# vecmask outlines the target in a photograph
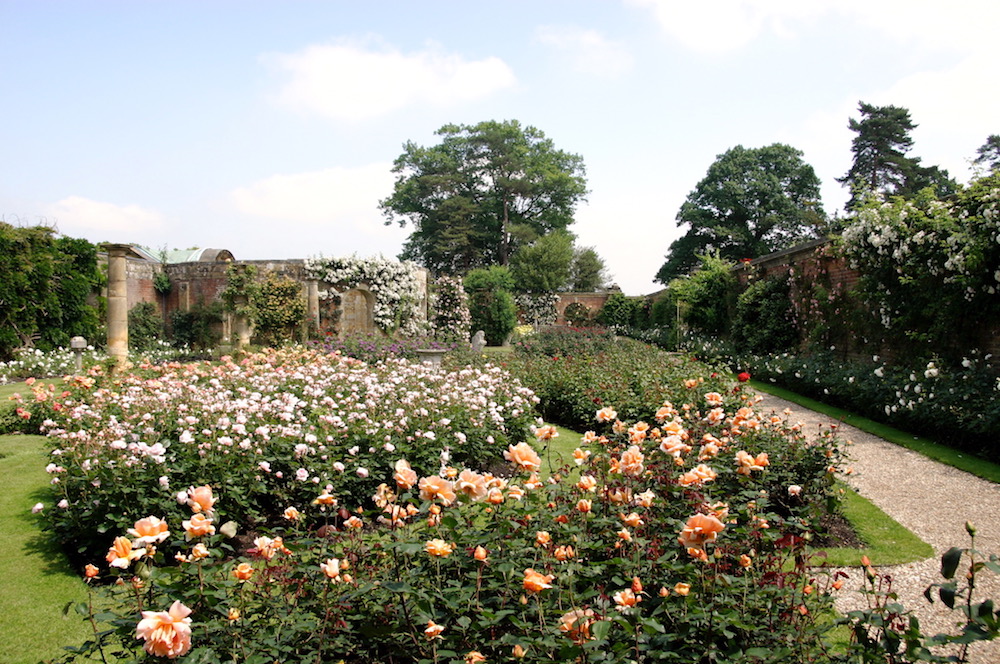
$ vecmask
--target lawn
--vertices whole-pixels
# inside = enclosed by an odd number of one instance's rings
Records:
[[[87,591],[82,579],[70,571],[67,561],[53,544],[40,532],[38,518],[31,512],[33,504],[50,500],[46,487],[49,477],[45,471],[47,440],[42,436],[0,435],[0,450],[4,471],[0,480],[0,531],[3,535],[0,551],[0,595],[4,602],[4,610],[0,614],[0,632],[4,646],[0,651],[0,664],[26,664],[58,656],[65,644],[80,643],[87,638],[89,631],[76,612],[64,616],[62,610],[68,603],[86,601]]]

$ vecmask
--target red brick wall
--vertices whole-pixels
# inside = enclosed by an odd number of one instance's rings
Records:
[[[595,316],[602,307],[611,293],[601,292],[603,293],[558,293],[559,299],[556,305],[558,315],[556,325],[567,325],[564,315],[565,310],[568,305],[575,302],[582,304],[590,310],[591,317]]]

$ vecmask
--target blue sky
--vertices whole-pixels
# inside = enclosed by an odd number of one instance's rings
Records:
[[[392,190],[391,165],[407,140],[430,145],[443,124],[515,119],[543,130],[558,148],[583,156],[591,192],[572,225],[580,246],[594,246],[626,294],[648,293],[670,243],[685,231],[674,222],[678,208],[718,155],[737,144],[754,148],[780,141],[801,149],[823,182],[823,204],[828,213],[843,207],[847,191],[834,181],[851,166],[849,120],[860,102],[907,107],[915,123],[913,156],[945,168],[962,183],[970,178],[969,162],[989,134],[1000,133],[1000,92],[994,63],[1000,61],[1000,4],[992,0],[719,0],[703,2],[663,0],[349,1],[106,1],[0,0],[4,53],[0,58],[0,129],[5,157],[0,164],[0,218],[9,223],[54,225],[66,235],[100,241],[141,243],[154,248],[221,247],[240,259],[396,255],[410,228],[386,227],[376,205]]]

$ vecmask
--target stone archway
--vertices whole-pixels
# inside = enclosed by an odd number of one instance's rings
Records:
[[[366,285],[363,284],[342,293],[340,306],[341,312],[339,323],[339,338],[351,336],[366,334],[373,334],[376,330],[374,315],[375,297]]]

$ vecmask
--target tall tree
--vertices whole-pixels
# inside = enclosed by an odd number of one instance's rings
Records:
[[[976,165],[984,168],[988,171],[995,172],[1000,170],[1000,135],[994,134],[988,137],[986,141],[977,151],[977,157],[972,161]]]
[[[439,144],[426,148],[407,141],[392,170],[397,176],[393,194],[379,203],[388,224],[397,222],[404,228],[408,222],[414,227],[400,258],[416,260],[432,270],[454,274],[494,264],[507,265],[517,248],[553,231],[564,230],[573,222],[574,208],[587,194],[584,163],[580,156],[556,149],[540,130],[514,121],[487,121],[473,126],[448,124],[435,133],[443,138]]]
[[[510,269],[518,292],[527,293],[551,293],[564,289],[570,277],[571,266],[573,259],[573,237],[565,231],[556,231],[541,237],[529,245],[524,245],[517,250],[511,259]]]
[[[656,280],[663,284],[699,265],[698,256],[716,250],[722,258],[734,260],[757,257],[783,248],[808,237],[816,237],[824,215],[820,200],[820,182],[812,167],[802,160],[802,152],[786,144],[773,144],[765,147],[749,149],[737,146],[718,156],[705,176],[688,196],[677,216],[678,225],[690,225],[688,232],[672,244],[664,264],[656,275]]]
[[[608,279],[605,263],[593,247],[575,248],[570,271],[570,280],[568,286],[569,290],[577,292],[592,292],[604,287]]]
[[[913,122],[907,109],[894,106],[876,106],[859,101],[860,120],[849,118],[849,128],[857,134],[852,141],[853,163],[846,175],[836,181],[851,188],[852,195],[846,207],[849,211],[858,208],[866,197],[873,194],[884,196],[896,195],[909,197],[926,187],[932,187],[938,195],[945,196],[957,191],[958,185],[945,170],[935,166],[926,167],[921,165],[919,158],[906,156],[913,146],[910,132],[918,126]]]

